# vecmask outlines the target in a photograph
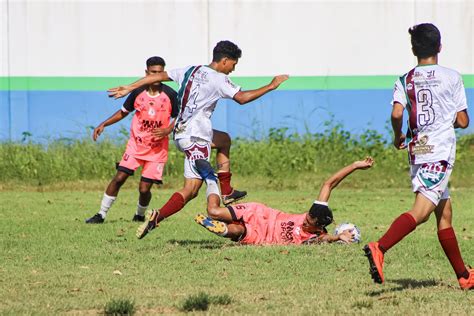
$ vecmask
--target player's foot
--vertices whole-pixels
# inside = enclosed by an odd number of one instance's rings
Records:
[[[202,214],[199,214],[195,217],[195,221],[209,231],[218,235],[222,236],[226,234],[227,232],[227,225],[223,222],[216,220],[214,220]]]
[[[90,224],[100,224],[104,222],[104,218],[98,213],[95,214],[95,215],[85,220],[85,223]]]
[[[132,219],[133,222],[145,222],[145,215],[143,215],[135,214],[133,218]]]
[[[468,270],[469,274],[469,276],[467,279],[462,277],[458,279],[459,284],[462,290],[474,290],[474,269],[470,268]]]
[[[232,203],[242,199],[246,197],[247,196],[247,192],[245,191],[239,191],[234,189],[231,194],[227,195],[222,195],[223,204],[226,205],[228,205]]]
[[[363,250],[364,250],[369,262],[369,268],[371,276],[375,283],[383,284],[384,280],[383,270],[384,260],[384,256],[383,252],[379,249],[378,242],[371,242],[364,246]]]
[[[151,210],[150,212],[149,210],[148,216],[143,224],[138,227],[136,234],[137,238],[141,239],[145,237],[151,230],[155,229],[158,225],[157,220],[159,215],[159,211],[155,210]]]

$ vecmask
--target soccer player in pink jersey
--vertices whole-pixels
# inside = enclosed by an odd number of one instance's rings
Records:
[[[141,222],[145,221],[145,212],[151,199],[151,190],[153,183],[162,184],[163,169],[168,159],[168,135],[172,130],[175,122],[170,120],[178,115],[177,94],[172,88],[160,83],[153,83],[133,90],[124,103],[123,107],[94,129],[93,136],[95,142],[106,127],[123,119],[131,112],[136,111],[132,120],[130,137],[123,157],[117,167],[117,173],[109,184],[103,196],[99,212],[85,221],[89,224],[98,224],[103,223],[110,208],[116,199],[120,189],[129,176],[133,175],[137,167],[143,166],[139,188],[139,198],[136,212],[132,220]],[[145,72],[147,76],[164,72],[165,62],[162,58],[157,56],[147,59],[146,64],[147,68]]]
[[[346,230],[337,235],[329,235],[325,227],[333,222],[333,215],[328,205],[331,192],[342,180],[356,170],[368,169],[372,166],[374,161],[370,156],[364,160],[355,162],[341,169],[324,182],[320,190],[319,197],[312,205],[309,211],[301,214],[289,214],[269,207],[260,203],[241,203],[225,207],[220,206],[219,195],[209,193],[208,198],[207,216],[200,214],[196,216],[195,221],[209,231],[223,237],[229,238],[242,244],[262,245],[285,244],[305,244],[340,241],[348,243],[352,241],[353,235],[351,231]]]
[[[438,65],[438,54],[441,49],[441,34],[434,24],[425,23],[414,26],[408,30],[411,37],[412,51],[418,61],[418,65],[396,81],[393,95],[392,124],[394,135],[394,147],[408,150],[413,192],[415,193],[415,201],[411,209],[395,219],[385,234],[376,242],[370,242],[364,248],[369,263],[370,273],[375,283],[384,283],[383,265],[385,253],[413,231],[419,225],[427,221],[432,213],[436,214],[438,239],[455,273],[461,288],[466,290],[474,289],[474,269],[467,269],[463,261],[452,224],[452,206],[449,193],[448,182],[455,161],[456,141],[455,128],[466,128],[469,124],[465,91],[460,74],[454,70]],[[404,108],[408,113],[408,132],[406,136],[401,132]]]
[[[244,197],[246,193],[233,190],[230,184],[231,173],[230,168],[229,152],[218,151],[217,156],[218,164],[217,177],[209,163],[211,148],[220,148],[219,143],[226,142],[230,143],[230,139],[223,138],[224,133],[214,131],[212,127],[211,117],[219,99],[225,98],[232,99],[241,104],[246,104],[279,87],[281,83],[288,79],[287,75],[276,76],[269,84],[254,90],[242,91],[240,87],[234,84],[228,76],[235,68],[242,53],[239,47],[230,41],[220,41],[213,50],[213,61],[208,65],[189,66],[145,77],[130,85],[109,89],[109,95],[116,98],[123,97],[134,89],[143,85],[172,80],[179,84],[178,100],[180,104],[180,110],[174,129],[174,138],[177,148],[185,154],[184,171],[185,183],[182,189],[174,193],[165,205],[159,210],[153,210],[147,223],[138,230],[137,237],[142,238],[161,221],[182,209],[186,203],[196,197],[204,180],[208,190],[222,196],[223,201],[226,205]],[[221,186],[221,193],[217,184],[218,179]],[[201,168],[196,167],[199,160]]]

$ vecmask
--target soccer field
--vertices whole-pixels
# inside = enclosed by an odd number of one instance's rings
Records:
[[[204,211],[204,193],[190,203],[179,213],[167,220],[141,241],[135,238],[136,223],[131,223],[137,196],[136,189],[121,192],[104,225],[86,225],[83,221],[97,210],[103,191],[39,192],[0,191],[0,247],[1,251],[0,274],[0,314],[95,314],[103,312],[105,304],[115,299],[126,299],[134,302],[137,314],[165,313],[174,314],[181,313],[184,301],[190,296],[203,292],[213,296],[230,297],[228,304],[210,304],[209,314],[339,314],[343,313],[394,314],[472,314],[474,293],[459,290],[456,278],[438,243],[434,217],[389,252],[386,257],[386,285],[374,285],[368,273],[368,265],[361,249],[363,244],[344,245],[336,244],[305,246],[275,246],[267,247],[241,246],[207,232],[193,221],[194,214]],[[410,208],[413,196],[408,189],[369,190],[341,188],[334,192],[331,201],[336,222],[351,221],[361,228],[364,242],[378,238],[398,214]],[[472,208],[474,197],[470,189],[452,190],[455,217],[453,222],[466,263],[474,263],[474,215]],[[306,212],[317,193],[313,191],[252,191],[246,201],[258,201],[288,212]],[[173,191],[155,189],[152,205],[160,206]]]

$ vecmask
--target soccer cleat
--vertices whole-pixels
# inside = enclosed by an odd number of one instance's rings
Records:
[[[145,215],[143,215],[135,214],[133,218],[132,219],[133,222],[145,222]]]
[[[363,250],[364,250],[369,262],[369,269],[371,276],[375,283],[383,284],[384,280],[383,270],[384,260],[384,255],[378,246],[378,242],[371,242],[364,246]]]
[[[247,192],[245,191],[239,191],[234,189],[231,194],[227,195],[222,195],[223,204],[227,206],[228,205],[232,203],[242,199],[246,197],[247,196]]]
[[[468,269],[469,275],[469,276],[467,279],[463,278],[462,277],[458,279],[459,284],[462,290],[474,290],[474,269],[470,268]]]
[[[100,224],[104,222],[104,218],[98,213],[95,214],[95,215],[85,220],[85,223],[90,224]]]
[[[226,234],[227,232],[227,225],[223,222],[216,220],[214,220],[202,214],[198,214],[195,218],[196,223],[198,223],[209,231],[218,235],[222,236]]]
[[[159,211],[155,210],[150,210],[152,211],[149,211],[148,217],[143,224],[138,227],[136,234],[137,238],[141,239],[145,237],[151,230],[155,229],[158,225],[157,220],[159,215]]]

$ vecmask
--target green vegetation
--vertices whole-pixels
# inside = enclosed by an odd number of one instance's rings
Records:
[[[406,175],[408,171],[406,152],[395,150],[383,136],[375,131],[368,130],[359,135],[353,135],[340,126],[327,123],[325,132],[305,135],[288,134],[286,129],[272,129],[263,141],[234,140],[232,150],[232,172],[250,185],[257,184],[252,189],[263,186],[270,189],[275,187],[296,188],[304,187],[308,182],[319,181],[341,166],[369,155],[376,159],[376,167],[373,175],[351,184],[355,187],[364,187],[370,185],[380,187],[400,187],[409,184]],[[115,174],[115,163],[119,161],[125,148],[123,134],[120,141],[116,142],[107,139],[96,144],[90,139],[79,140],[58,140],[45,146],[28,142],[27,136],[24,143],[0,143],[0,189],[22,185],[37,187],[74,187],[79,181],[101,183],[108,181]],[[468,175],[474,174],[474,135],[466,135],[459,138],[457,165],[462,165],[463,172],[454,172],[452,182],[454,187],[468,187],[472,183]],[[169,159],[165,170],[164,181],[173,187],[179,186],[182,180],[183,154],[177,151],[174,145],[170,144]]]
[[[122,315],[133,315],[135,311],[134,302],[128,299],[112,299],[111,301],[107,302],[104,308],[104,313],[107,315],[115,315],[113,316]]]
[[[187,205],[182,211],[165,221],[145,238],[139,241],[134,235],[138,225],[130,221],[136,208],[137,190],[123,190],[103,225],[86,225],[83,220],[96,212],[103,190],[84,189],[44,192],[0,191],[0,253],[0,314],[44,315],[61,314],[99,314],[104,312],[104,306],[113,299],[126,298],[134,302],[135,314],[179,314],[184,300],[201,292],[209,295],[208,314],[282,314],[295,315],[364,313],[369,314],[471,314],[474,303],[473,293],[459,291],[456,278],[437,240],[434,217],[387,253],[385,271],[386,285],[372,284],[361,244],[346,245],[278,246],[266,247],[242,246],[209,233],[193,221],[194,214],[205,211],[204,193]],[[397,215],[411,206],[413,197],[409,189],[363,189],[341,188],[333,192],[331,203],[337,222],[350,221],[361,227],[363,242],[378,238]],[[452,190],[455,213],[454,222],[460,246],[467,264],[474,262],[474,211],[474,196],[471,188]],[[316,186],[299,190],[262,189],[251,191],[248,201],[259,201],[289,212],[306,212],[316,194]],[[173,190],[154,190],[153,206],[163,205]],[[358,175],[376,173],[373,169],[349,176],[346,182],[359,181]],[[217,299],[210,298],[222,295],[233,300]]]

